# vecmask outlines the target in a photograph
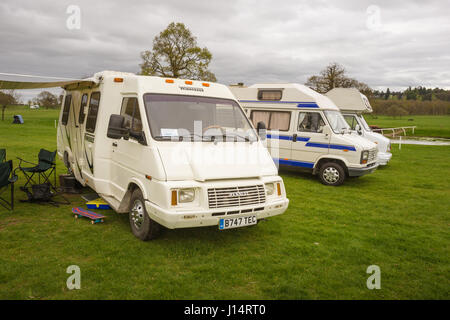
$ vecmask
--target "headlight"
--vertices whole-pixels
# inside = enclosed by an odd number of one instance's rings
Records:
[[[180,189],[178,192],[178,202],[181,203],[185,203],[194,201],[195,195],[195,190],[192,188],[188,188],[190,189]]]
[[[363,151],[362,150],[361,157],[361,164],[363,164],[367,163],[369,155],[369,151],[367,150]]]
[[[265,184],[266,194],[268,196],[273,195],[275,190],[275,186],[274,183],[267,183]]]

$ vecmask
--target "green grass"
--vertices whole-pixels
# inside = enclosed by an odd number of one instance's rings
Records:
[[[0,299],[326,299],[449,299],[450,187],[450,148],[445,146],[423,146],[403,145],[401,151],[394,145],[393,158],[389,165],[368,176],[348,180],[345,185],[336,188],[323,186],[309,174],[282,173],[290,200],[289,210],[282,215],[260,222],[257,226],[220,232],[214,227],[166,231],[155,241],[141,242],[130,233],[127,216],[106,210],[107,218],[105,224],[91,225],[87,219],[73,219],[70,207],[84,204],[78,196],[71,196],[72,205],[53,207],[18,202],[26,197],[17,188],[25,182],[22,176],[16,186],[16,209],[13,213],[0,208]],[[10,110],[6,122],[0,122],[0,147],[7,147],[9,160],[19,156],[33,160],[41,147],[56,149],[56,130],[53,125],[58,113],[54,110],[22,111],[25,125],[10,125]],[[68,291],[66,267],[73,264],[81,267],[81,290]],[[368,290],[366,268],[374,264],[381,267],[381,290]],[[63,172],[62,163],[58,162],[59,172]]]
[[[431,137],[450,138],[450,115],[444,116],[405,116],[395,118],[391,116],[370,115],[366,115],[365,118],[370,125],[376,125],[383,128],[393,128],[407,126],[417,126],[414,136],[427,137]],[[409,128],[407,134],[411,136],[411,131]]]

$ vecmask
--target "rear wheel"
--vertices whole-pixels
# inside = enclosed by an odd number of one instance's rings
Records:
[[[129,219],[132,232],[135,236],[141,240],[145,241],[150,240],[155,238],[159,235],[161,227],[158,223],[151,219],[146,211],[145,204],[142,193],[140,189],[137,189],[133,191],[131,198],[130,205]]]
[[[343,167],[339,164],[334,162],[330,162],[323,164],[319,172],[319,178],[323,184],[331,186],[338,186],[342,184],[344,182],[345,178],[345,171]]]

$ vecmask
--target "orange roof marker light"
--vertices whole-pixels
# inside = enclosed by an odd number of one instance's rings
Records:
[[[165,82],[168,83],[174,83],[174,80],[172,79],[166,79]]]
[[[205,87],[209,87],[211,85],[208,83],[203,83],[201,84]]]
[[[122,83],[124,79],[122,78],[116,77],[115,79],[114,77],[114,82]]]
[[[188,80],[184,82],[186,83],[184,84],[191,85],[193,84],[193,82]]]

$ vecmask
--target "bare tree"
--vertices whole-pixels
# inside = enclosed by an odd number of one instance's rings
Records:
[[[319,75],[314,75],[308,78],[308,80],[305,85],[309,86],[312,89],[321,93],[325,93],[336,87],[343,87],[345,88],[354,87],[365,94],[370,94],[371,90],[369,86],[352,78],[346,76],[345,72],[345,68],[338,63],[334,62],[334,63],[329,64],[326,68],[321,71]]]

